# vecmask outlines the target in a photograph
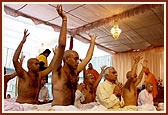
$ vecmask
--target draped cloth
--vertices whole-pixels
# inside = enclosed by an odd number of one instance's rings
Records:
[[[91,69],[87,69],[86,73],[87,71],[87,74],[92,74],[94,77],[95,82],[98,78],[99,74],[95,69],[93,69],[89,70]]]
[[[152,74],[149,70],[149,68],[146,68],[145,70],[146,74],[147,72],[148,74],[145,79],[145,83],[149,83],[153,84],[153,93],[152,91],[153,98],[157,98],[156,97],[158,94],[157,81],[157,80],[154,74]]]

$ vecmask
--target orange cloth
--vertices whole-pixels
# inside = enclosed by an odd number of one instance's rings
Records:
[[[145,83],[149,83],[153,84],[153,90],[152,95],[153,93],[153,98],[157,98],[156,97],[158,94],[157,84],[157,80],[155,76],[154,77],[154,73],[153,75],[149,70],[149,69],[148,67],[145,71],[147,74],[148,72],[148,74],[145,79]]]
[[[94,77],[95,81],[98,79],[99,73],[94,69],[89,70],[91,69],[87,69],[87,73],[92,74]]]
[[[95,82],[98,78],[99,74],[95,69],[93,69],[89,70],[91,69],[87,69],[86,73],[87,71],[87,74],[92,74],[94,77]],[[93,97],[95,100],[96,96],[96,90],[95,93]]]

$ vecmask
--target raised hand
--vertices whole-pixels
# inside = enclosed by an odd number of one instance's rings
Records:
[[[21,64],[21,66],[25,57],[25,55],[21,55],[21,58],[20,56],[19,60]]]
[[[54,54],[56,54],[58,50],[58,46],[55,46],[55,50],[53,47],[52,49]]]
[[[58,4],[60,5],[57,5],[56,9],[59,15],[64,19],[66,19],[66,16],[62,9],[62,5]]]
[[[29,31],[26,29],[24,29],[24,35],[22,41],[24,44],[28,35],[29,36],[30,33],[26,33]]]
[[[142,59],[144,58],[140,56],[135,56],[137,57],[133,57],[133,58],[135,62],[136,63],[137,63]]]
[[[94,40],[98,37],[97,36],[96,34],[92,34],[92,36],[89,32],[88,34],[91,39],[91,41],[96,41]]]
[[[104,72],[104,70],[106,66],[107,65],[105,65],[101,67],[101,71]]]

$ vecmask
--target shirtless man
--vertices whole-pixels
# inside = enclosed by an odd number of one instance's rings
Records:
[[[65,14],[63,12],[62,7],[61,5],[57,5],[57,11],[60,16],[61,16],[62,20],[62,26],[59,38],[58,51],[57,55],[54,60],[55,62],[52,70],[52,74],[53,98],[52,106],[57,105],[61,105],[65,106],[68,105],[72,105],[74,104],[75,96],[75,92],[77,88],[78,75],[90,60],[93,54],[94,47],[95,43],[96,35],[89,35],[91,39],[89,49],[86,56],[84,60],[79,64],[79,56],[77,52],[72,50],[69,50],[65,51],[66,43],[67,22],[67,18]],[[62,67],[61,65],[63,59],[64,64]]]
[[[75,105],[77,106],[81,104],[86,104],[92,102],[96,101],[95,100],[96,94],[96,89],[99,83],[100,82],[104,72],[104,68],[107,66],[102,66],[101,68],[101,72],[98,77],[96,81],[95,80],[93,75],[89,73],[88,74],[85,68],[84,71],[84,82],[78,85],[75,96],[76,96],[75,99]],[[84,98],[85,99],[81,99],[82,95]]]
[[[17,76],[17,73],[15,72],[11,74],[6,75],[6,68],[4,66],[4,99],[6,99],[6,95],[7,85],[8,81],[12,79]],[[20,59],[20,60],[21,66],[25,57],[23,54]]]
[[[131,105],[135,105],[136,107],[137,103],[137,87],[138,85],[141,81],[143,77],[144,69],[145,69],[147,65],[147,61],[145,60],[144,60],[142,65],[142,69],[138,77],[137,78],[136,71],[138,63],[142,58],[139,56],[135,58],[134,57],[134,61],[135,61],[131,71],[127,72],[127,76],[126,74],[128,80],[126,82],[123,88],[123,96],[125,104],[125,106]]]
[[[28,34],[29,36],[28,30],[25,29],[23,38],[15,52],[13,58],[13,62],[14,66],[19,78],[18,85],[18,98],[17,96],[16,102],[21,103],[37,104],[38,102],[38,94],[40,90],[40,85],[41,77],[45,76],[51,72],[52,68],[53,60],[51,62],[48,68],[43,71],[39,71],[40,67],[39,62],[37,58],[30,58],[27,63],[28,71],[25,71],[22,67],[21,63],[18,60],[20,54],[23,46],[26,41]],[[55,56],[55,52],[53,49],[54,53],[54,57]]]

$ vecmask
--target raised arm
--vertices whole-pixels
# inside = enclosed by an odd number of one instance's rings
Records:
[[[13,73],[9,75],[5,75],[4,79],[7,81],[10,81],[8,80],[12,79],[18,75],[17,72],[13,72]],[[20,61],[21,66],[25,57],[24,55],[21,55],[21,58],[19,59]]]
[[[95,40],[97,36],[95,35],[90,35],[89,33],[89,35],[91,39],[89,48],[87,52],[86,56],[78,66],[77,71],[78,72],[82,71],[82,70],[87,64],[91,59],[93,54],[95,44]]]
[[[134,63],[131,69],[131,70],[130,74],[129,72],[130,76],[124,85],[124,88],[128,88],[127,89],[129,88],[131,83],[135,77],[134,77],[136,73],[138,62],[143,58],[139,56],[135,57],[133,57],[134,61]]]
[[[24,34],[23,38],[15,52],[13,58],[13,62],[15,69],[15,70],[19,76],[22,76],[24,69],[23,69],[21,64],[23,63],[18,61],[19,57],[20,54],[24,43],[25,43],[26,40],[28,35],[30,34],[26,32],[28,32],[28,30],[26,29],[24,30]]]
[[[135,81],[135,86],[139,86],[138,85],[141,81],[143,77],[144,71],[146,69],[148,62],[147,60],[144,60],[142,64],[141,62],[142,68],[142,69],[138,77],[136,83]]]
[[[133,68],[132,66],[131,73],[131,77],[134,77],[136,73],[137,67],[137,66],[139,62],[143,57],[139,56],[135,57],[133,57],[134,61]]]
[[[17,76],[17,73],[15,72],[11,73],[13,74],[6,75],[5,74],[4,79],[7,83],[10,79],[12,79]]]
[[[83,69],[83,79],[84,81],[86,74],[87,76],[86,64]],[[80,59],[79,59],[80,63],[84,60]]]
[[[101,71],[99,75],[97,80],[95,82],[93,86],[94,89],[97,88],[98,85],[102,78],[104,72],[104,68],[107,67],[105,65],[101,67]]]
[[[23,63],[23,61],[25,57],[25,55],[21,55],[20,60],[19,58],[20,62],[21,66]]]
[[[57,11],[60,16],[61,16],[62,20],[62,25],[59,37],[58,45],[57,56],[55,56],[53,60],[54,60],[54,63],[52,69],[53,71],[57,71],[58,69],[61,65],[65,49],[66,45],[66,41],[67,27],[67,18],[62,9],[62,5],[57,5]]]

